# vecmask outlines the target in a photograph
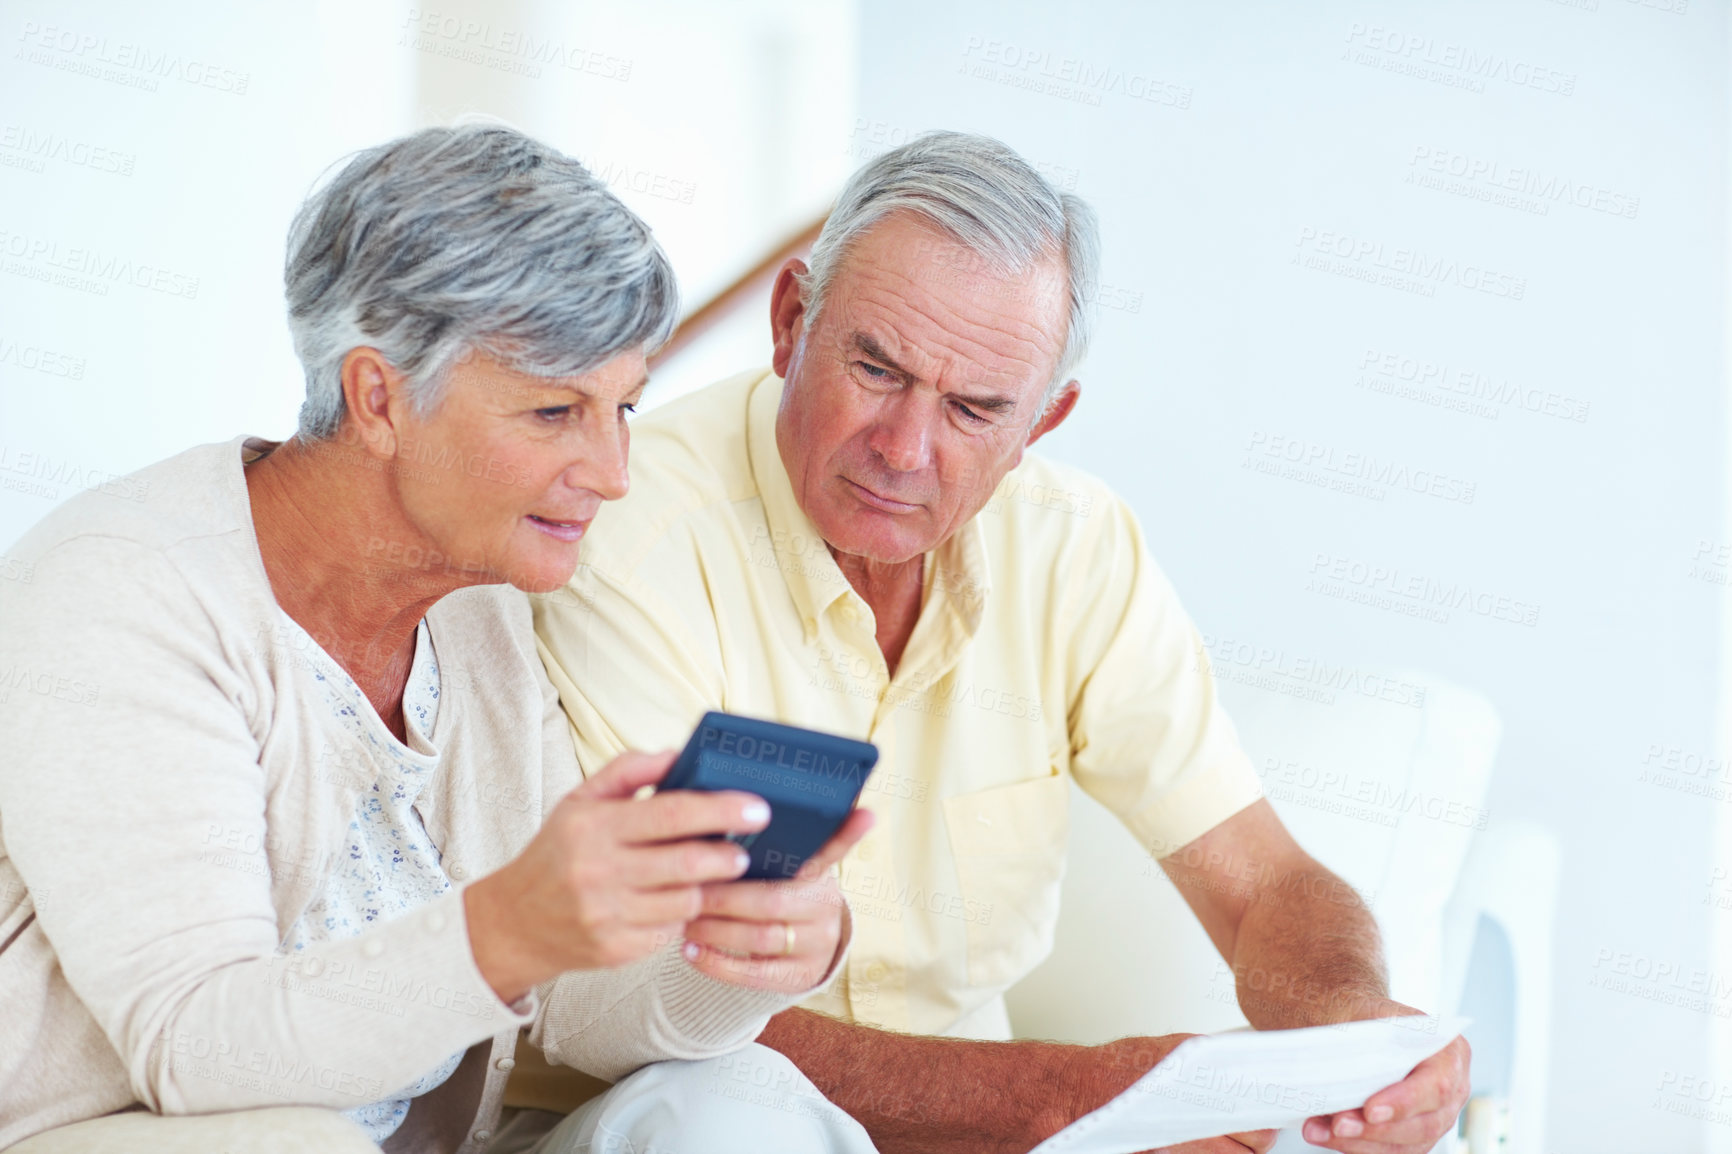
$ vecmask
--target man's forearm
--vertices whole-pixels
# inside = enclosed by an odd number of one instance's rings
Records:
[[[1276,1029],[1334,1023],[1362,1017],[1387,999],[1388,988],[1379,932],[1374,918],[1354,890],[1320,865],[1311,870],[1286,875],[1279,887],[1263,888],[1249,905],[1235,937],[1232,964],[1239,1003],[1248,1020],[1259,1029]]]
[[[861,1123],[884,1154],[985,1154],[1000,1151],[1024,1152],[1081,1115],[1110,1099],[1156,1062],[1166,1048],[1157,1039],[1135,1039],[1147,1053],[1029,1041],[993,1042],[906,1035],[838,1021],[810,1011],[793,1008],[774,1017],[757,1041],[786,1055],[829,1099]]]

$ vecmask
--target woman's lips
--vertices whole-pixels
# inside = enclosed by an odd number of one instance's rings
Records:
[[[841,478],[851,487],[862,502],[876,509],[892,513],[904,514],[919,510],[922,505],[903,502],[882,496],[871,490],[847,478]]]
[[[563,542],[576,542],[580,540],[587,529],[589,521],[585,520],[563,521],[543,518],[530,513],[525,519],[538,531]]]

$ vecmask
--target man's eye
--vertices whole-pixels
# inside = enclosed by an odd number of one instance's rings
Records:
[[[968,405],[956,401],[955,408],[967,422],[974,424],[982,424],[987,423],[987,418],[973,410]]]
[[[886,381],[892,379],[893,374],[881,367],[864,361],[858,361],[854,363],[861,368],[872,380]]]

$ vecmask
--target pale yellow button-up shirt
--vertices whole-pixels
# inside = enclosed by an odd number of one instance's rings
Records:
[[[1196,838],[1259,797],[1259,781],[1219,705],[1197,633],[1146,550],[1132,512],[1099,481],[1030,454],[1002,483],[984,510],[928,556],[922,612],[894,678],[876,644],[873,612],[851,587],[795,498],[773,432],[783,381],[762,369],[718,384],[635,420],[629,496],[601,510],[582,546],[581,562],[568,588],[536,600],[536,627],[546,665],[572,723],[581,766],[592,773],[621,750],[680,747],[707,708],[760,716],[874,741],[882,753],[860,802],[878,816],[877,828],[843,862],[841,884],[855,914],[853,949],[842,980],[809,1007],[849,1020],[917,1033],[1003,1034],[1002,994],[1050,951],[1065,855],[1069,777],[1111,809],[1159,857]]]

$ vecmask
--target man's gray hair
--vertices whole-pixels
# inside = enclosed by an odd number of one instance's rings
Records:
[[[998,140],[978,134],[942,131],[925,133],[877,157],[858,170],[844,188],[817,239],[801,286],[811,322],[816,321],[827,291],[852,242],[894,212],[916,212],[949,235],[998,274],[1017,275],[1053,258],[1062,259],[1067,271],[1069,304],[1065,346],[1042,401],[1043,412],[1086,353],[1091,333],[1091,310],[1096,296],[1100,255],[1097,223],[1093,211],[1080,197],[1060,192],[1016,152]]]
[[[579,375],[641,345],[653,348],[667,339],[678,316],[677,287],[672,267],[648,227],[577,161],[515,130],[498,125],[472,124],[450,128],[430,128],[358,153],[304,203],[290,227],[285,273],[289,326],[308,386],[299,421],[300,435],[313,441],[334,436],[346,411],[340,376],[343,360],[352,348],[371,345],[408,378],[414,410],[423,415],[435,408],[453,367],[473,352],[495,357],[520,372],[546,377]]]

